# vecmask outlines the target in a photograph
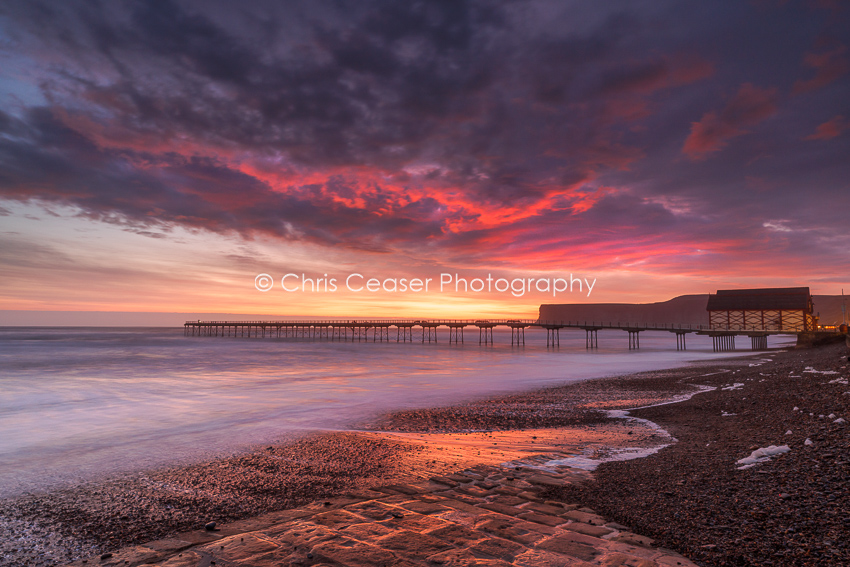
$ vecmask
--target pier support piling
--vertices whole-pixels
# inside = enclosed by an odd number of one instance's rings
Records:
[[[487,345],[488,344],[493,345],[493,331],[492,327],[479,327],[479,344]]]
[[[712,335],[713,348],[714,352],[735,351],[735,334],[721,334],[719,335]]]
[[[463,326],[455,325],[450,325],[449,328],[450,333],[449,336],[449,344],[455,343],[453,344],[463,343]]]
[[[640,348],[639,335],[641,331],[633,330],[628,330],[629,340],[629,350],[636,350]]]
[[[525,339],[524,328],[511,327],[511,346],[518,345],[525,345]]]
[[[552,347],[559,346],[559,334],[560,328],[556,327],[546,327],[547,335],[547,348]]]

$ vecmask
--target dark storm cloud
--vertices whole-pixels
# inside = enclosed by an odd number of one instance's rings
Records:
[[[37,83],[46,102],[20,103],[0,114],[0,196],[73,205],[89,217],[126,223],[136,230],[177,225],[245,235],[262,234],[376,251],[414,250],[437,243],[460,255],[502,233],[522,242],[497,241],[543,257],[587,235],[591,226],[608,223],[597,235],[601,246],[631,239],[683,240],[708,247],[743,225],[742,238],[774,238],[764,224],[782,218],[797,230],[837,220],[824,201],[848,208],[848,138],[848,10],[819,10],[804,3],[599,3],[453,1],[293,2],[29,2],[7,2],[0,9],[5,59],[30,70],[14,80]]]

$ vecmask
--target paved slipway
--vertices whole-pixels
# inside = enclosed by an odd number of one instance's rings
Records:
[[[693,566],[691,562],[672,551],[654,547],[652,541],[596,514],[593,510],[542,499],[541,492],[588,479],[589,473],[567,467],[539,470],[546,457],[528,458],[523,465],[495,466],[478,465],[465,471],[410,484],[399,484],[354,491],[347,495],[210,529],[195,531],[75,562],[74,566],[222,567],[335,566],[564,566],[650,567],[657,566]]]

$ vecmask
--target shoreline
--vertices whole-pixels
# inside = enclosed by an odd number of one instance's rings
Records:
[[[658,424],[677,438],[678,442],[659,453],[638,460],[603,464],[594,472],[595,481],[550,492],[548,497],[587,505],[703,565],[721,567],[736,565],[817,566],[850,564],[850,431],[846,420],[850,420],[850,365],[844,345],[828,345],[812,349],[794,350],[777,356],[765,355],[766,362],[726,374],[693,380],[716,388],[680,403],[633,410],[631,414]],[[746,459],[757,449],[772,446],[788,446],[788,451],[754,464]]]
[[[141,473],[74,489],[16,499],[2,503],[2,516],[35,519],[46,525],[60,547],[76,540],[76,549],[51,563],[45,554],[39,558],[16,546],[12,553],[17,560],[25,557],[34,565],[52,565],[201,527],[208,521],[234,521],[332,496],[347,490],[443,475],[471,466],[516,460],[503,458],[554,452],[563,457],[581,446],[589,446],[587,439],[573,438],[573,445],[564,451],[565,438],[544,448],[529,427],[544,430],[572,428],[587,435],[597,433],[609,444],[634,440],[613,429],[639,429],[600,414],[599,409],[620,410],[662,401],[687,392],[695,370],[745,366],[751,357],[772,356],[776,350],[713,361],[702,361],[683,368],[596,379],[519,394],[503,395],[456,406],[389,413],[369,424],[367,432],[332,432],[308,437],[287,445],[272,447],[246,455],[151,473]],[[452,453],[438,448],[435,435],[450,436],[479,436],[478,444]],[[498,443],[488,456],[471,455],[485,443]],[[26,538],[26,526],[12,527]],[[512,454],[506,438],[515,436]],[[477,433],[468,432],[472,425],[481,428]],[[81,526],[78,518],[82,515],[89,521]],[[425,443],[423,433],[432,437]],[[4,556],[10,557],[8,544]]]

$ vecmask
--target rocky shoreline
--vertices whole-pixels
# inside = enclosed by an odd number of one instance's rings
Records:
[[[350,491],[448,474],[473,466],[503,462],[517,447],[528,454],[548,452],[559,440],[529,433],[533,430],[572,431],[613,444],[658,444],[648,432],[640,442],[640,424],[628,427],[596,410],[649,406],[696,390],[697,384],[718,387],[688,401],[633,411],[631,415],[659,423],[679,439],[678,443],[649,458],[602,465],[591,482],[552,489],[546,498],[585,505],[705,565],[826,565],[847,555],[847,496],[846,472],[847,438],[843,424],[825,418],[830,414],[849,417],[846,354],[837,345],[802,351],[770,352],[673,370],[594,380],[522,394],[494,397],[452,407],[396,412],[355,428],[399,433],[394,435],[341,432],[321,433],[225,459],[117,478],[0,502],[0,565],[47,567],[200,528],[209,521],[228,522],[297,506]],[[471,431],[493,431],[485,445],[499,445],[482,451],[485,439],[456,451],[400,436],[410,432],[472,436]],[[765,464],[739,471],[733,465],[756,447],[787,444],[793,449]],[[512,432],[529,432],[523,445],[507,445]]]
[[[836,344],[810,349],[776,353],[769,352],[745,366],[724,373],[691,378],[685,382],[716,387],[687,401],[632,411],[631,415],[656,422],[678,439],[678,443],[644,459],[603,464],[594,472],[595,481],[552,491],[546,496],[568,502],[581,502],[705,566],[805,566],[850,565],[850,430],[845,420],[850,421],[850,367],[845,346]],[[749,467],[738,462],[760,448],[788,445],[789,451]]]

